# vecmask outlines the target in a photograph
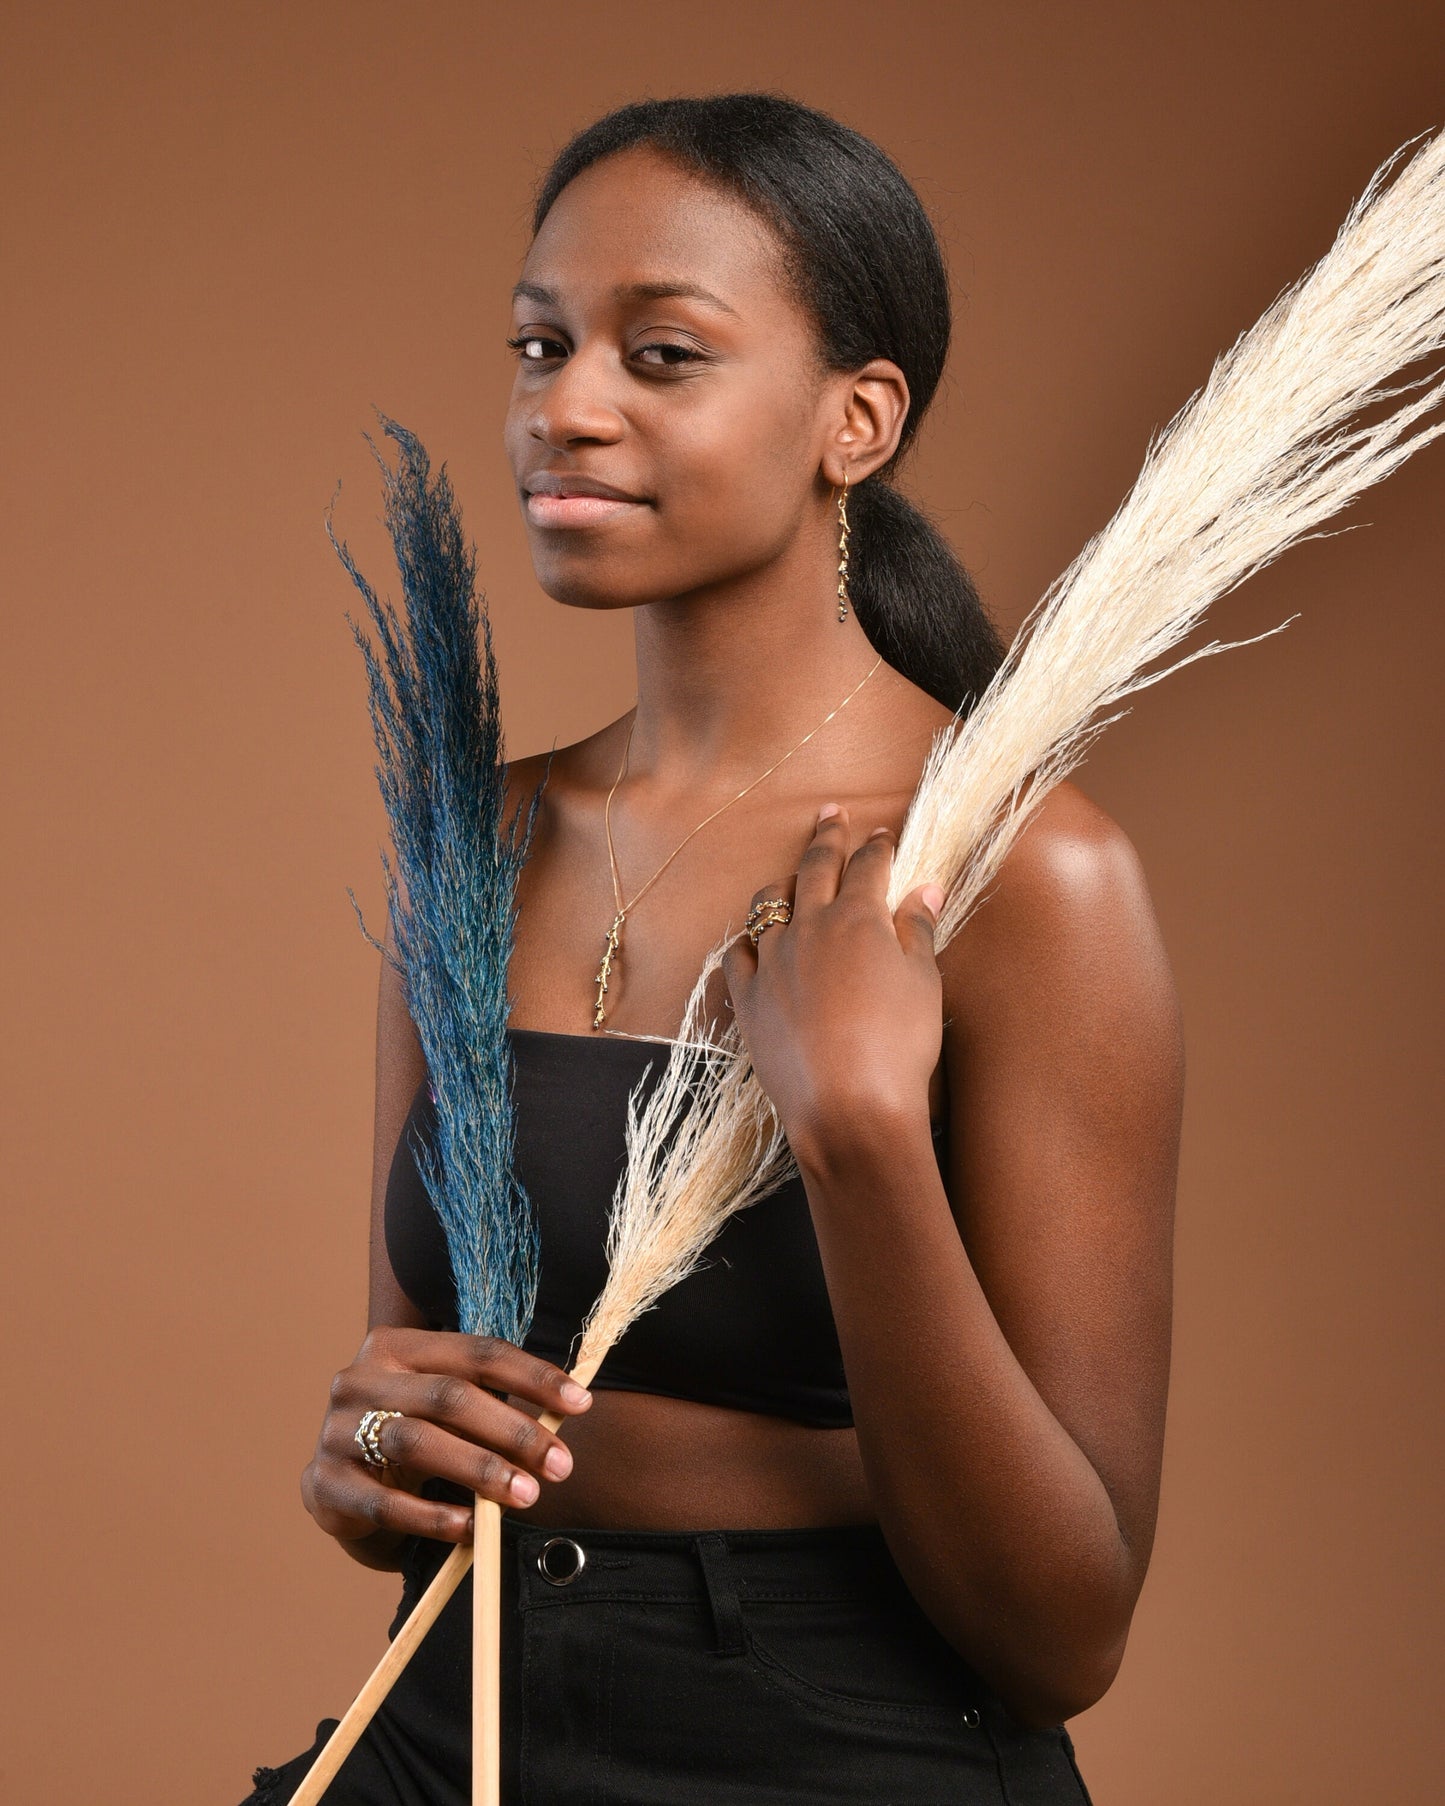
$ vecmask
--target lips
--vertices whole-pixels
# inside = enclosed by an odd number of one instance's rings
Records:
[[[530,494],[540,493],[564,499],[576,496],[591,496],[608,499],[636,502],[643,499],[635,494],[579,472],[537,471],[526,478],[523,487]]]
[[[524,481],[526,515],[533,524],[549,527],[579,527],[596,525],[619,517],[646,504],[642,498],[600,480],[576,473],[536,472]]]

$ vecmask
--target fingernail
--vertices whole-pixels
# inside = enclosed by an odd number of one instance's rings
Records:
[[[944,901],[944,892],[937,884],[928,884],[923,887],[920,894],[922,900],[936,921]]]
[[[544,1469],[552,1477],[556,1479],[564,1478],[572,1469],[572,1459],[568,1450],[559,1445],[553,1447],[548,1453],[544,1461]]]
[[[523,1503],[529,1504],[536,1501],[540,1491],[538,1482],[530,1475],[518,1473],[514,1475],[510,1484],[510,1490],[514,1497]]]
[[[819,824],[841,813],[841,806],[835,803],[830,803],[823,806],[819,811],[818,818]]]
[[[562,1396],[566,1402],[576,1405],[591,1403],[591,1393],[573,1381],[569,1379],[563,1382],[560,1389]]]

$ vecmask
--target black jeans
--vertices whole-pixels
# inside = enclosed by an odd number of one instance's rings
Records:
[[[502,1798],[512,1806],[931,1806],[1089,1806],[1066,1729],[1024,1730],[929,1622],[909,1593],[876,1527],[697,1532],[558,1531],[503,1517]],[[467,1576],[326,1793],[326,1806],[464,1806],[469,1799],[471,1578]],[[258,1769],[247,1806],[276,1806],[288,1801],[334,1727],[330,1718],[318,1726],[316,1744],[278,1769]],[[449,1548],[417,1538],[410,1545],[394,1635]]]

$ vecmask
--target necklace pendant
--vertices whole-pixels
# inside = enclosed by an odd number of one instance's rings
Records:
[[[597,992],[592,1026],[597,1029],[602,1027],[604,1019],[604,997],[609,987],[609,980],[615,959],[620,955],[621,930],[625,919],[625,912],[619,912],[610,927],[597,976]]]

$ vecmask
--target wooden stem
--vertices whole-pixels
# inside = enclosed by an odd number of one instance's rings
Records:
[[[479,1495],[475,1497],[473,1595],[472,1800],[475,1806],[500,1806],[500,1613],[501,1505]]]

